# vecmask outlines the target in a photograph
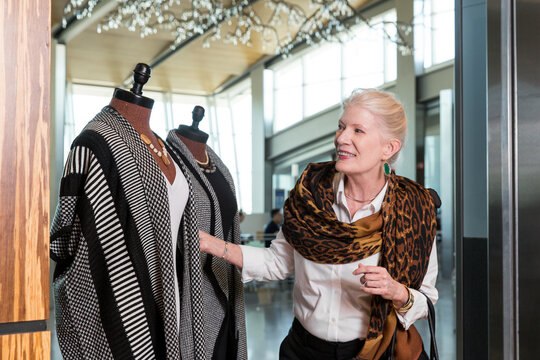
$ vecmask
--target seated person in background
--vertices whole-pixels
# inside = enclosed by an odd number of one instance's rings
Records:
[[[265,227],[264,232],[265,246],[266,248],[270,247],[271,242],[275,237],[275,235],[279,232],[281,223],[283,222],[283,217],[280,211],[281,210],[277,208],[271,210],[271,220]]]
[[[239,226],[243,222],[246,216],[242,209],[241,208],[238,212],[238,216]],[[240,229],[240,242],[243,246],[249,238],[249,235],[247,238],[245,234],[244,235],[241,226]]]
[[[239,219],[239,223],[242,223],[245,218],[245,214],[241,208],[238,212]]]

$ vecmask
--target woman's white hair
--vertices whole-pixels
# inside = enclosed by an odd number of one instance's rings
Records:
[[[394,94],[376,89],[355,89],[348,98],[343,101],[343,111],[352,106],[358,106],[371,112],[380,122],[381,130],[386,140],[390,140],[394,138],[398,139],[403,147],[405,140],[407,128],[407,120],[403,106],[396,98]],[[390,164],[394,163],[399,155],[400,149],[391,158],[387,160]]]

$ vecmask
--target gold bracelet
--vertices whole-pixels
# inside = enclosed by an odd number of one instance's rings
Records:
[[[224,252],[221,258],[225,260],[225,258],[228,252],[228,244],[225,240],[225,243]]]
[[[393,305],[397,312],[406,312],[411,309],[414,303],[414,295],[410,289],[409,287],[405,287],[407,290],[409,295],[407,301],[402,307],[398,308],[394,305]]]

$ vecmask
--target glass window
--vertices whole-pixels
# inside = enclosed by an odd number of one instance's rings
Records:
[[[397,21],[397,16],[395,10],[391,10],[386,13],[381,15],[383,21],[380,26],[384,27],[384,33],[382,34],[384,41],[384,52],[385,56],[384,65],[384,69],[385,73],[384,80],[385,83],[397,80],[397,46],[395,42],[390,39],[397,37],[396,36],[396,28],[393,24]],[[383,30],[381,27],[379,30],[381,33]]]
[[[144,91],[144,96],[153,99],[154,101],[150,117],[150,127],[152,130],[154,132],[164,139],[166,138],[169,129],[168,122],[169,124],[168,114],[165,103],[163,94],[159,92]]]
[[[245,210],[246,212],[251,213],[252,209],[252,139],[251,119],[252,117],[251,108],[251,93],[244,93],[236,96],[231,100],[231,108],[233,120],[233,135],[236,151],[237,177],[236,186],[239,199],[239,207]]]
[[[234,154],[234,144],[232,138],[232,130],[231,111],[229,107],[229,102],[227,97],[222,98],[217,98],[215,102],[216,104],[215,108],[216,116],[216,127],[214,131],[215,136],[219,139],[219,147],[215,150],[222,160],[229,168],[230,171],[234,176],[236,164],[236,160]]]
[[[349,95],[355,88],[378,87],[397,78],[397,46],[392,40],[395,36],[396,11],[392,9],[369,20],[371,26],[362,23],[345,33],[341,43],[324,43],[317,47],[309,49],[293,58],[276,65],[273,69],[274,75],[274,106],[273,131],[277,132],[321,111],[338,104],[341,98]]]
[[[395,11],[393,10],[379,16],[375,17],[370,20],[371,28],[365,24],[360,24],[353,30],[352,37],[343,44],[343,95],[347,96],[356,88],[366,88],[377,87],[387,82],[395,80],[397,75],[397,51],[395,43],[391,41],[385,33],[386,30],[388,35],[392,36],[395,29],[394,25],[384,23],[395,21]]]
[[[74,131],[76,135],[80,133],[86,124],[95,117],[95,115],[101,111],[103,107],[109,104],[113,94],[114,90],[113,88],[74,84],[70,87],[72,88],[72,97],[73,117]]]
[[[236,193],[238,202],[238,206],[248,213],[252,211],[252,129],[251,122],[252,117],[251,102],[251,82],[247,81],[215,97],[215,107],[213,113],[215,117],[212,121],[214,125],[212,134],[217,140],[218,147],[215,149],[221,159],[228,168],[233,178],[236,188]]]
[[[109,104],[115,89],[108,87],[93,86],[74,84],[68,84],[67,92],[66,113],[64,127],[64,159],[66,159],[71,145],[76,136],[80,133],[90,120],[91,120],[101,111],[103,107]]]
[[[340,82],[341,74],[341,48],[340,44],[330,43],[322,46],[314,50],[303,56],[304,70],[304,80],[305,92],[304,107],[305,105],[304,117],[310,116],[335,104],[339,103],[341,96]]]
[[[432,0],[432,31],[433,63],[435,64],[444,62],[454,58],[454,1],[442,0]]]
[[[434,65],[450,60],[454,58],[454,1],[450,0],[415,0],[415,19],[414,23],[415,39],[415,50],[418,59],[423,60],[424,68],[428,68]]]
[[[303,119],[303,95],[302,90],[303,78],[302,59],[296,59],[296,60],[276,69],[274,73],[274,122],[273,126],[274,132],[281,130]]]

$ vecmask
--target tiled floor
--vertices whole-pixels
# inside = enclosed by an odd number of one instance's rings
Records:
[[[254,283],[246,284],[245,292],[246,312],[246,319],[248,350],[248,359],[265,360],[273,360],[278,359],[279,349],[281,342],[287,334],[292,324],[293,318],[292,281],[286,280],[285,281],[269,283]]]

